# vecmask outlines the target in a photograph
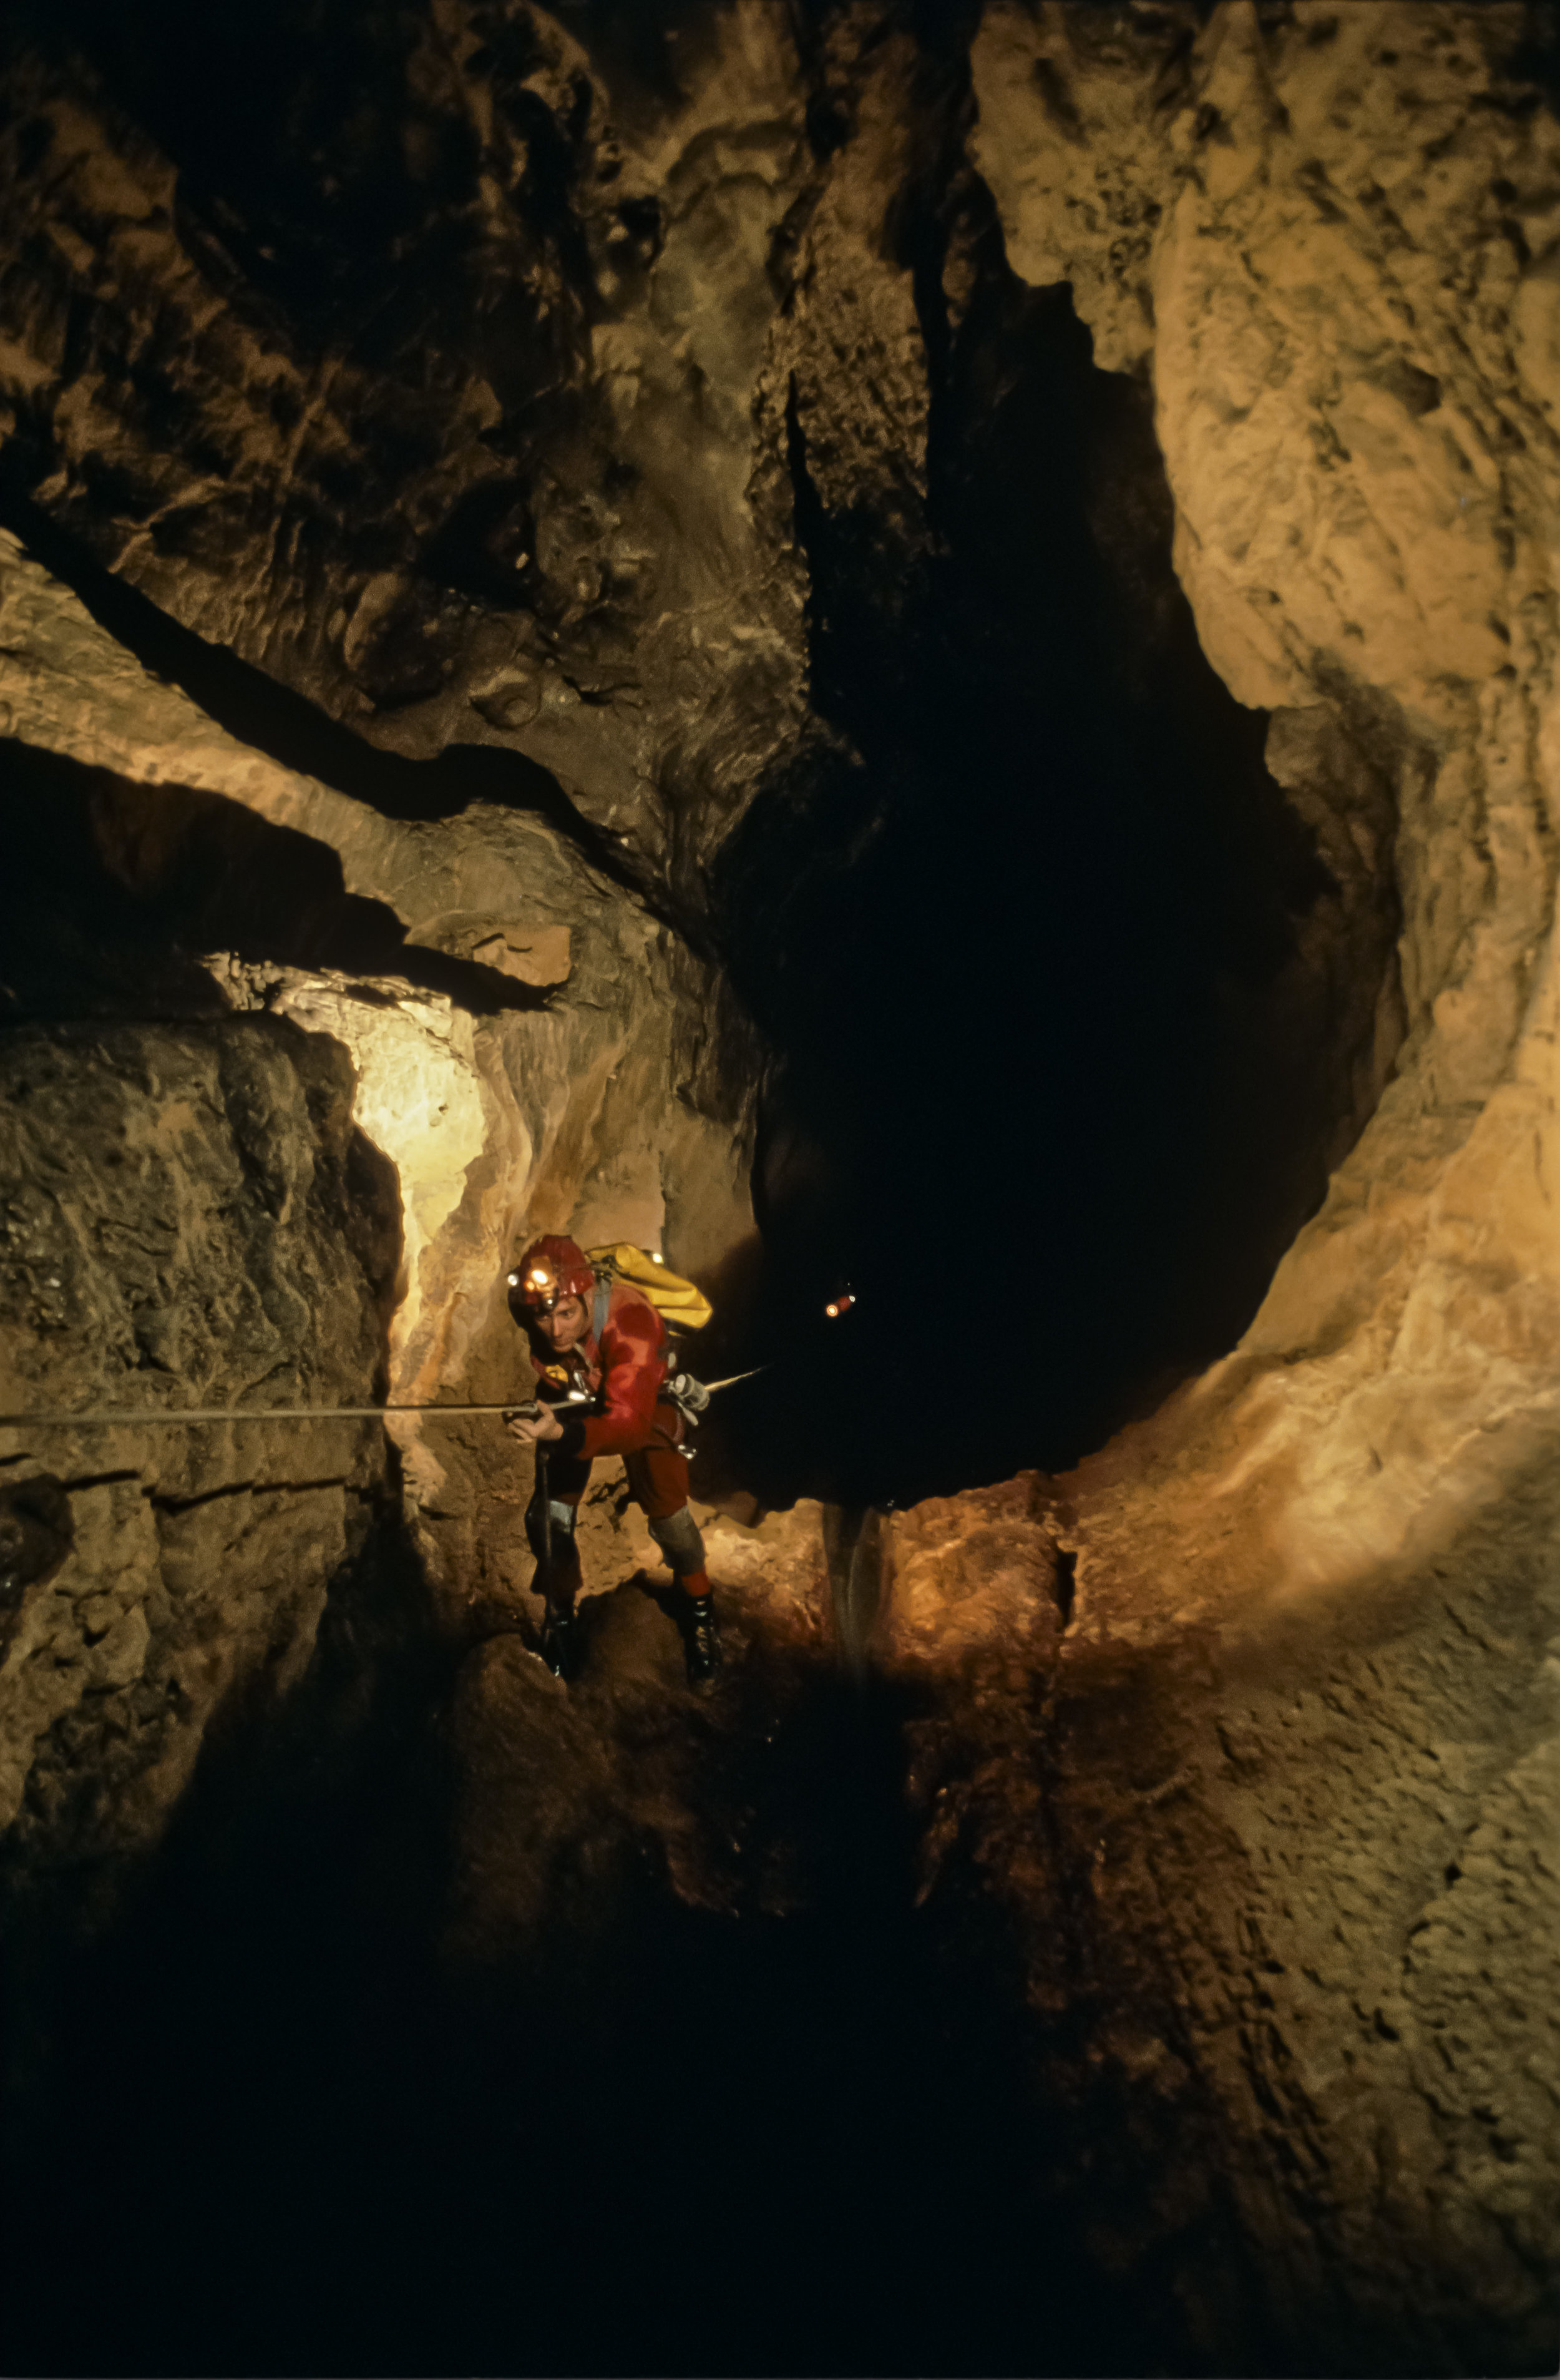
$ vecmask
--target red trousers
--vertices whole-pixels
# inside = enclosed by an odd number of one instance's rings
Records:
[[[650,1442],[625,1451],[623,1458],[631,1496],[644,1512],[662,1551],[685,1591],[695,1596],[709,1592],[702,1538],[687,1509],[689,1475],[687,1460],[677,1441],[683,1431],[683,1418],[672,1405],[661,1403],[655,1408],[655,1434]],[[579,1555],[574,1537],[574,1518],[589,1480],[593,1463],[588,1458],[549,1455],[546,1469],[548,1502],[553,1505],[549,1595],[571,1603],[581,1584]],[[527,1535],[540,1562],[543,1544],[538,1492],[526,1514]]]
[[[623,1459],[631,1496],[651,1520],[667,1520],[687,1504],[689,1488],[688,1460],[674,1440],[683,1425],[676,1408],[667,1402],[656,1406],[657,1436],[649,1444],[623,1454]],[[550,1456],[548,1475],[550,1493],[555,1500],[577,1507],[582,1500],[593,1467],[589,1459]]]

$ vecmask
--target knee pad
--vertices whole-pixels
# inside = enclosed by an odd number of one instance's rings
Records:
[[[574,1550],[576,1507],[556,1499],[546,1500],[546,1511],[550,1523],[553,1559],[569,1555]],[[525,1514],[526,1536],[532,1553],[538,1561],[544,1559],[546,1549],[543,1530],[543,1498],[534,1494]]]
[[[702,1571],[707,1562],[701,1532],[687,1507],[683,1507],[667,1519],[647,1519],[650,1535],[665,1554],[674,1573],[680,1576]]]

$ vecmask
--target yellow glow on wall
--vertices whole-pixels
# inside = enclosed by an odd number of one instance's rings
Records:
[[[355,1114],[363,1131],[397,1167],[403,1205],[405,1290],[391,1329],[392,1378],[398,1387],[397,1365],[422,1311],[424,1257],[464,1197],[468,1168],[483,1150],[486,1121],[480,1084],[474,1062],[472,1019],[442,1001],[403,994],[388,1006],[370,1005],[327,981],[308,979],[291,987],[275,1004],[306,1029],[329,1033],[348,1047],[359,1075]]]

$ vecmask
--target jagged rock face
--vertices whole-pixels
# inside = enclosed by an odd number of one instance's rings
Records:
[[[1089,1344],[1063,1395],[1015,1365],[996,1433],[978,1417],[910,1431],[833,1476],[860,1383],[831,1379],[811,1444],[759,1402],[741,1456],[766,1493],[904,1494],[1077,1451],[1232,1339],[1377,1097],[1401,1028],[1385,838],[1390,778],[1328,712],[1292,721],[1264,767],[1250,723],[1203,659],[1169,563],[1173,512],[1139,392],[1099,380],[1065,305],[1029,305],[962,147],[972,114],[961,25],[915,29],[871,9],[799,18],[755,6],[711,11],[636,37],[521,10],[500,39],[479,11],[332,16],[353,103],[303,42],[307,13],[211,53],[192,29],[190,82],[158,83],[107,15],[17,21],[14,211],[21,260],[3,296],[15,348],[13,480],[29,478],[49,518],[168,608],[420,764],[350,774],[359,810],[318,814],[355,891],[390,901],[409,935],[467,955],[566,926],[566,900],[541,902],[543,815],[720,952],[744,1000],[789,1062],[773,1083],[762,1188],[775,1292],[760,1324],[772,1340],[843,1271],[868,1278],[872,1364],[894,1372],[914,1360],[912,1311],[894,1288],[949,1201],[919,1148],[923,1077],[946,1079],[992,1137],[990,1235],[1040,1255],[1016,1269],[1012,1339]],[[432,890],[432,836],[392,837],[364,806],[438,814],[471,865]],[[440,652],[438,692],[352,679],[353,656]],[[245,726],[293,768],[330,775],[312,743],[249,703]],[[564,515],[642,548],[639,575],[563,534]],[[1033,1050],[1044,1087],[1032,1101],[1005,1062],[1009,1036]],[[370,579],[357,542],[390,537],[402,557]],[[373,459],[329,494],[339,442]],[[214,135],[244,74],[243,140]],[[474,878],[502,847],[513,863],[487,899]],[[440,290],[415,321],[401,291],[433,275]],[[181,682],[211,701],[212,674],[192,654]],[[714,1221],[672,1257],[718,1252]],[[304,377],[277,415],[276,372]],[[62,345],[61,309],[91,334]]]
[[[798,574],[750,510],[751,407],[772,311],[768,255],[801,184],[803,109],[782,11],[718,11],[638,42],[626,31],[594,58],[551,17],[455,1],[437,8],[309,10],[216,27],[203,10],[170,10],[159,30],[97,10],[16,33],[6,314],[18,429],[46,460],[48,505],[167,610],[403,751],[428,755],[456,740],[513,742],[554,770],[581,808],[657,865],[707,848],[770,743],[798,711]]]
[[[333,1041],[264,1017],[178,1026],[128,1024],[13,1029],[4,1046],[4,1370],[7,1408],[157,1407],[169,1380],[187,1403],[236,1404],[263,1387],[272,1402],[361,1403],[378,1393],[401,1236],[392,1171],[353,1124],[351,1066]],[[382,1436],[374,1425],[341,1424],[327,1439],[262,1421],[145,1432],[124,1425],[5,1429],[0,1472],[6,1531],[1,1792],[12,1873],[101,1868],[116,1884],[126,1862],[153,1846],[187,1783],[213,1716],[239,1703],[282,1702],[308,1665],[326,1597],[360,1548],[387,1491]]]
[[[1538,1179],[1553,1116],[1545,951],[1552,920],[1550,544],[1557,482],[1544,354],[1528,339],[1556,149],[1553,119],[1509,69],[1522,26],[1516,11],[1377,8],[1223,11],[1191,42],[1191,19],[1127,17],[1108,31],[1086,13],[989,11],[973,58],[983,114],[975,150],[1002,207],[1014,264],[1038,279],[1066,269],[1106,357],[1152,368],[1159,433],[1177,504],[1177,562],[1205,650],[1241,701],[1274,707],[1275,771],[1314,818],[1292,759],[1317,731],[1350,734],[1390,774],[1391,804],[1371,809],[1342,783],[1324,849],[1387,844],[1402,905],[1401,968],[1408,1032],[1375,1122],[1336,1174],[1324,1211],[1294,1247],[1245,1345],[1270,1402],[1276,1365],[1288,1370],[1266,1461],[1287,1441],[1307,1484],[1285,1498],[1288,1565],[1318,1575],[1397,1550],[1429,1494],[1448,1494],[1469,1432],[1543,1401],[1555,1246]],[[1368,1408],[1382,1463],[1373,1474],[1349,1454]],[[1490,1186],[1475,1256],[1465,1231],[1474,1180]],[[1380,1331],[1401,1329],[1384,1389]],[[1339,1536],[1329,1518],[1346,1479],[1349,1510]],[[1089,176],[1063,173],[1082,144]],[[1397,1412],[1390,1462],[1379,1434]]]
[[[719,1257],[745,1226],[746,1084],[721,1065],[722,1017],[705,966],[535,813],[463,806],[451,816],[402,820],[272,761],[226,733],[176,688],[150,677],[62,586],[5,541],[5,682],[12,726],[15,870],[10,890],[13,1014],[122,1013],[148,997],[185,1011],[233,1007],[285,1016],[352,1052],[358,1123],[399,1172],[405,1249],[390,1343],[392,1392],[412,1402],[453,1378],[475,1399],[521,1394],[527,1376],[502,1293],[503,1270],[523,1232],[573,1225],[589,1241],[667,1239],[675,1260],[702,1266]],[[507,1578],[514,1521],[486,1504],[498,1425],[425,1425],[398,1424],[415,1526],[427,1508],[463,1515],[453,1569],[423,1540],[437,1573],[459,1601],[485,1567],[475,1548],[494,1540]],[[38,802],[76,821],[75,887],[60,888],[57,846],[27,825]],[[93,870],[103,881],[91,949],[71,919]]]
[[[687,1907],[775,1917],[807,1908],[811,1890],[797,1866],[811,1852],[762,1769],[796,1755],[763,1751],[792,1730],[797,1703],[828,1691],[830,1519],[807,1500],[750,1526],[707,1510],[704,1518],[712,1572],[720,1577],[728,1689],[719,1714],[684,1685],[675,1594],[657,1581],[658,1557],[641,1514],[600,1482],[591,1491],[581,1524],[587,1658],[578,1688],[567,1694],[509,1637],[497,1638],[465,1670],[452,1723],[467,1748],[457,1833],[461,1852],[451,1937],[461,1957],[480,1967],[538,1953],[561,1922],[560,1900],[587,1899],[578,1879],[595,1875],[596,1924],[609,1922],[611,1871],[647,1857],[662,1868]],[[1037,1707],[1048,1693],[1063,1615],[1053,1513],[1039,1478],[1032,1475],[894,1516],[864,1556],[875,1587],[860,1633],[879,1670],[913,1707],[910,1800],[925,1824],[916,1886],[923,1900],[934,1897],[953,1847],[1034,1879],[1036,1796],[1014,1800],[1012,1766],[1025,1757]],[[732,1735],[748,1747],[733,1763]]]

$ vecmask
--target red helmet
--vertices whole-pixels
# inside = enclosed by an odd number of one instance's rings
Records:
[[[549,1234],[538,1238],[527,1246],[508,1279],[513,1301],[538,1314],[550,1314],[561,1298],[573,1295],[587,1301],[594,1289],[596,1278],[592,1267],[576,1243],[566,1236]]]

